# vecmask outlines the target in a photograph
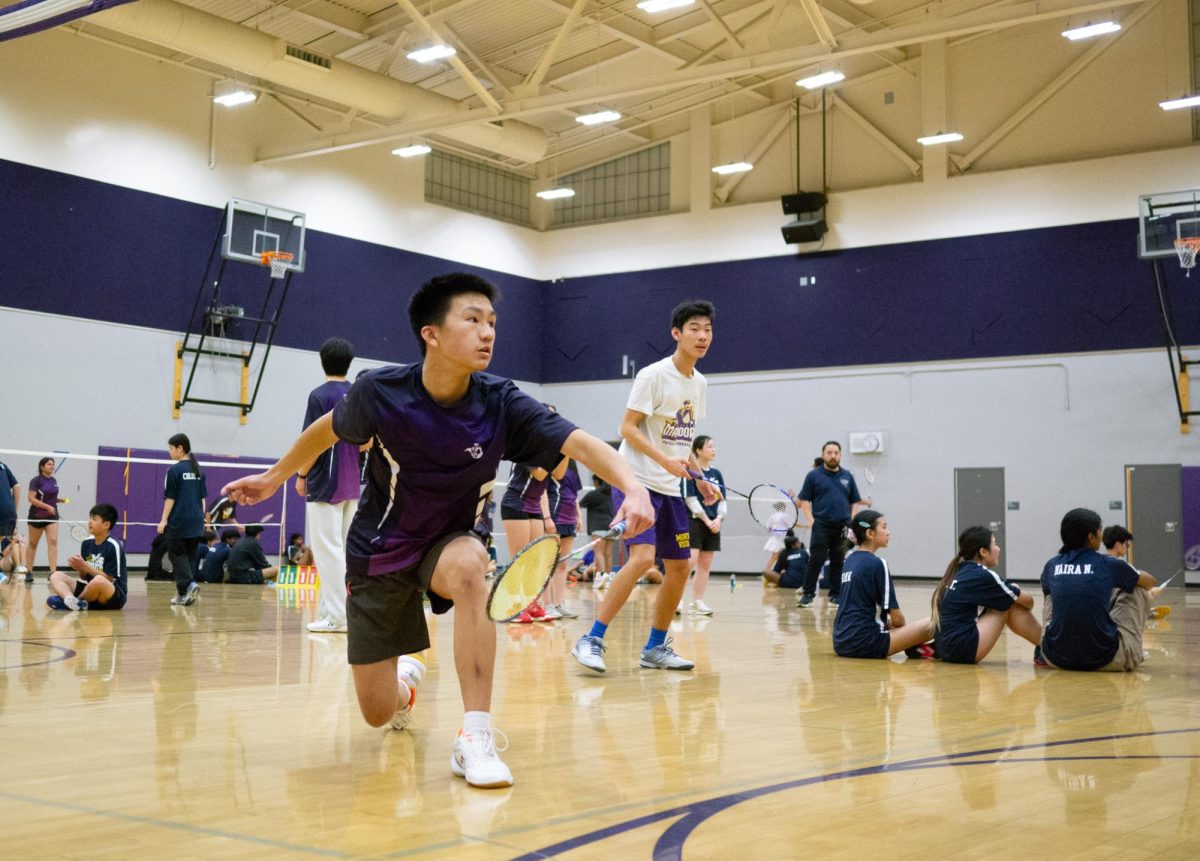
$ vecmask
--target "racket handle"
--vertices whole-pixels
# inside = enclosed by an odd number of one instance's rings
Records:
[[[609,530],[608,530],[595,537],[604,538],[613,538],[618,537],[626,531],[627,527],[627,522],[623,520],[612,526]]]

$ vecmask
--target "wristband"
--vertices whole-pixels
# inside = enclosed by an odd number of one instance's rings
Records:
[[[307,474],[296,473],[297,477],[298,478],[304,480],[307,478]]]

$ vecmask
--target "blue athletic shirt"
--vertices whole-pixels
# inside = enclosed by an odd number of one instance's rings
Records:
[[[306,473],[306,501],[334,504],[358,499],[360,492],[360,461],[358,448],[352,444],[339,442],[320,454]],[[315,388],[309,395],[303,426],[306,430],[312,423],[329,412],[345,398],[352,385],[347,381],[330,380]]]
[[[85,562],[102,571],[112,579],[116,594],[105,606],[124,605],[127,594],[127,562],[123,544],[111,534],[105,541],[98,543],[91,536],[82,542],[80,553]]]
[[[699,500],[702,508],[710,520],[716,518],[719,513],[720,499],[710,505],[705,505],[696,487],[695,479],[687,479],[681,479],[681,494],[684,498],[695,497]],[[705,479],[719,488],[722,497],[724,497],[726,488],[721,472],[715,468],[700,470]]]
[[[545,492],[549,477],[539,480],[532,477],[529,465],[518,463],[513,463],[505,493],[501,506],[529,513],[541,513],[540,499]]]
[[[497,468],[502,459],[550,469],[561,459],[560,449],[575,426],[518,389],[511,381],[483,373],[472,373],[468,391],[458,403],[444,408],[429,396],[421,380],[422,363],[405,366],[391,366],[369,371],[355,381],[348,396],[333,410],[333,427],[340,439],[358,445],[374,439],[376,456],[369,458],[367,486],[349,532],[347,544],[347,573],[380,575],[419,563],[428,549],[446,535],[471,530],[480,519],[494,486]]]
[[[822,466],[813,469],[806,475],[798,499],[811,503],[813,519],[822,523],[845,526],[850,523],[852,504],[862,501],[853,474],[842,468],[832,474]]]
[[[779,583],[779,588],[790,588],[794,589],[802,587],[810,555],[805,548],[797,548],[793,550],[781,552],[774,566],[773,570],[781,575]]]
[[[19,482],[6,464],[0,461],[0,522],[10,519],[16,520],[17,511],[11,488],[16,486]]]
[[[204,528],[204,500],[207,495],[205,481],[202,475],[194,472],[190,459],[186,458],[174,463],[169,469],[165,478],[164,499],[174,499],[174,504],[170,513],[164,534],[167,538],[184,539],[203,536]]]
[[[838,608],[832,636],[836,654],[847,657],[875,656],[880,636],[888,630],[884,621],[890,610],[899,608],[887,561],[865,550],[855,550],[847,555],[844,562]]]
[[[1119,632],[1109,613],[1112,589],[1117,588],[1130,593],[1137,587],[1138,571],[1123,560],[1088,549],[1077,549],[1054,557],[1046,563],[1041,576],[1043,592],[1052,599],[1051,621],[1043,633],[1042,651],[1052,664],[1063,669],[1090,670],[1106,666],[1115,657],[1119,643]]]
[[[942,597],[939,609],[939,624],[936,637],[938,655],[945,661],[959,663],[974,663],[978,645],[977,619],[987,609],[1007,611],[1020,594],[1020,589],[1015,583],[1003,579],[994,571],[974,561],[961,562],[947,590]]]

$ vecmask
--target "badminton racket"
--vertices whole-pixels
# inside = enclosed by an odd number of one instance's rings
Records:
[[[86,540],[91,537],[86,525],[80,522],[75,522],[71,527],[70,532],[72,539],[81,542]]]
[[[772,484],[764,483],[755,486],[748,494],[727,486],[723,489],[747,499],[749,511],[755,521],[774,533],[782,534],[793,528],[798,521],[798,510],[790,493]],[[704,480],[704,476],[693,471],[689,471],[693,478]]]
[[[535,601],[545,588],[560,561],[564,561],[602,541],[620,536],[626,530],[626,523],[622,520],[617,525],[595,537],[593,541],[565,556],[559,557],[559,542],[557,536],[541,535],[516,554],[505,569],[497,574],[488,598],[486,609],[489,618],[497,622],[506,622],[516,618]]]

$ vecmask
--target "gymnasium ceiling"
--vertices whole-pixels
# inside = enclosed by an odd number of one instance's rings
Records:
[[[531,175],[560,172],[609,159],[687,131],[693,109],[710,104],[714,122],[724,122],[775,104],[819,103],[820,96],[797,88],[796,78],[835,68],[854,81],[913,65],[929,42],[963,43],[1011,28],[1047,21],[1056,26],[1135,14],[1144,0],[1011,2],[1004,0],[702,0],[682,9],[648,15],[629,0],[164,0],[142,0],[70,24],[82,34],[204,72],[215,80],[227,76],[248,83],[296,119],[280,123],[287,137],[259,149],[258,161],[291,160],[362,146],[391,147],[423,140]],[[414,46],[433,40],[456,46],[455,59],[422,64],[405,57]],[[574,117],[602,108],[620,111],[619,121],[592,127],[581,126]],[[274,38],[275,58],[256,57],[265,36]],[[302,49],[308,56],[286,58],[283,43]],[[333,83],[341,70],[353,73],[352,83]]]

